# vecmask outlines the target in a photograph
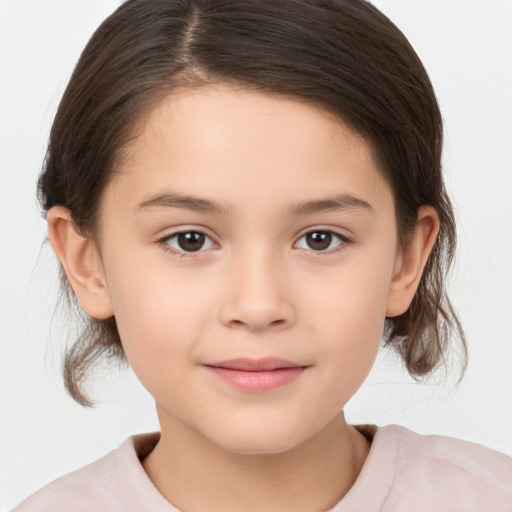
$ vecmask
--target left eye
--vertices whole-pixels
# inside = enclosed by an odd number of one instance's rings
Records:
[[[197,252],[203,249],[211,249],[216,246],[212,239],[202,232],[196,231],[188,231],[184,232],[178,232],[166,238],[165,243],[178,252],[183,252],[188,253]]]
[[[318,252],[333,249],[343,244],[346,240],[342,235],[328,230],[315,230],[307,233],[300,238],[296,245],[300,248],[311,249]]]

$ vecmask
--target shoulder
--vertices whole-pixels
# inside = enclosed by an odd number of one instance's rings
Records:
[[[493,487],[505,487],[510,491],[512,483],[512,458],[502,453],[478,444],[450,437],[437,435],[421,435],[401,426],[391,425],[380,429],[382,435],[387,435],[387,430],[395,437],[398,443],[398,454],[405,465],[413,464],[426,472],[432,471],[432,478],[440,478],[445,474],[442,470],[455,474],[470,481],[486,482]]]
[[[144,471],[139,459],[145,452],[149,453],[158,440],[158,433],[154,433],[129,437],[119,447],[100,459],[84,467],[55,480],[26,499],[15,508],[12,512],[54,512],[69,511],[80,512],[121,510],[125,511],[140,510],[140,504],[145,505],[149,502],[155,505],[154,510],[160,510],[163,503],[163,499],[153,486]]]
[[[504,454],[478,444],[440,435],[420,435],[400,426],[392,425],[377,430],[375,441],[388,443],[395,450],[394,479],[393,488],[409,492],[415,496],[436,500],[442,506],[443,501],[454,506],[449,510],[458,510],[471,511],[475,510],[498,511],[512,511],[512,459]]]
[[[104,501],[106,495],[110,501],[112,496],[111,489],[111,480],[109,468],[110,454],[84,467],[57,479],[30,496],[15,508],[12,512],[36,512],[53,510],[57,512],[67,510],[86,511],[85,503],[97,510],[103,510],[96,501],[100,498]]]

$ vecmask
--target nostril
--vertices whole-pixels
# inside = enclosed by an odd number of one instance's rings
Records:
[[[260,324],[264,324],[266,322],[262,322],[250,321],[245,322],[242,320],[234,319],[229,322],[231,327],[236,328],[241,328],[247,326],[251,328],[256,328],[256,323]],[[286,324],[286,319],[278,319],[267,323],[267,327],[280,327]]]

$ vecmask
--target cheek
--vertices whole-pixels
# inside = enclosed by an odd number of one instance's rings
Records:
[[[148,266],[137,266],[139,270],[129,269],[127,265],[117,267],[110,275],[109,290],[119,332],[128,361],[137,375],[143,381],[151,377],[155,369],[165,364],[168,371],[173,366],[173,373],[178,372],[186,354],[193,352],[194,344],[201,326],[201,302],[196,288],[190,283],[179,282],[175,276],[169,278],[158,265]],[[139,271],[144,267],[144,272]]]
[[[308,300],[308,308],[315,311],[315,316],[322,320],[319,325],[331,326],[332,332],[339,332],[341,337],[353,338],[350,333],[354,334],[358,333],[366,339],[371,333],[380,332],[385,316],[387,297],[391,280],[392,268],[392,262],[386,265],[381,262],[374,264],[356,256],[354,260],[359,260],[343,267],[327,276],[322,286],[309,287]]]
[[[333,382],[342,383],[348,397],[352,395],[362,383],[371,369],[379,349],[385,318],[386,302],[390,279],[390,272],[386,266],[382,265],[371,266],[361,262],[359,270],[353,266],[345,272],[340,272],[335,279],[329,281],[329,293],[317,293],[310,297],[309,308],[315,311],[315,325],[322,330],[321,337],[324,354],[324,360],[329,367],[329,375]]]

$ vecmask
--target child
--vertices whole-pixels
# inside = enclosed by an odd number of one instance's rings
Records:
[[[512,510],[512,459],[477,445],[438,436],[419,436],[402,427],[350,426],[345,420],[342,409],[370,372],[385,329],[385,343],[399,352],[412,376],[428,375],[443,359],[451,330],[464,342],[459,323],[445,295],[443,281],[455,247],[454,217],[441,177],[442,121],[432,87],[419,59],[397,28],[371,5],[361,0],[207,1],[129,0],[104,22],[85,49],[62,100],[52,130],[39,192],[48,220],[49,238],[81,307],[90,317],[90,324],[66,358],[66,385],[78,403],[90,404],[82,379],[98,357],[125,358],[156,401],[161,433],[133,436],[104,458],[53,483],[26,500],[15,510],[292,511]]]

